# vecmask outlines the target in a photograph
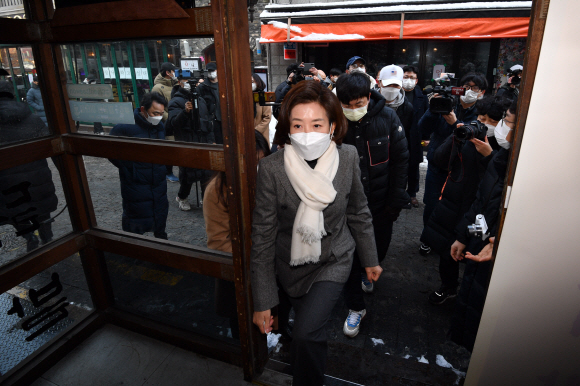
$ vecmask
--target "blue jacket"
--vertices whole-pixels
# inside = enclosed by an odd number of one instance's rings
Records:
[[[141,234],[152,231],[157,235],[165,232],[168,209],[166,170],[166,165],[122,160],[109,159],[119,170],[123,203],[123,230]],[[152,125],[143,118],[138,109],[134,109],[135,124],[117,124],[112,129],[109,135],[138,138],[165,139],[164,124],[160,122],[157,126]]]
[[[441,169],[434,165],[433,160],[434,152],[453,132],[456,126],[457,125],[449,125],[441,115],[432,113],[428,108],[427,110],[419,122],[419,128],[424,138],[430,136],[430,140],[427,157],[429,170],[447,175],[447,171]],[[460,103],[459,101],[454,109],[457,119],[457,123],[470,122],[477,119],[477,112],[475,105],[465,110]]]
[[[28,90],[26,99],[29,106],[30,106],[34,109],[36,113],[42,120],[46,125],[47,122],[45,110],[40,89],[37,87],[32,87]]]

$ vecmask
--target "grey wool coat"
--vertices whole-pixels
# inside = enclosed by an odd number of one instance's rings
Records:
[[[285,172],[284,165],[284,150],[279,151],[261,160],[259,164],[256,192],[256,204],[253,216],[252,233],[251,276],[254,304],[254,311],[264,311],[270,309],[279,303],[276,277],[287,294],[292,297],[300,297],[307,293],[314,282],[327,281],[345,283],[349,277],[354,253],[356,247],[363,268],[379,265],[376,249],[371,215],[360,179],[359,158],[355,147],[348,145],[337,146],[339,157],[339,167],[332,184],[337,192],[335,200],[323,211],[325,228],[327,235],[321,241],[322,254],[318,263],[290,267],[292,231],[297,209],[301,202]]]

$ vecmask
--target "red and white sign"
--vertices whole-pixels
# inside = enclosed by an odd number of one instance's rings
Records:
[[[296,43],[291,43],[288,42],[284,43],[284,60],[296,60],[297,58],[297,50]]]

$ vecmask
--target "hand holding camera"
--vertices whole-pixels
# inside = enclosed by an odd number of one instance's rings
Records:
[[[455,113],[452,111],[448,114],[442,114],[442,116],[449,125],[453,125],[457,122],[457,118]]]
[[[476,149],[479,153],[485,157],[489,156],[492,152],[493,150],[490,144],[489,143],[487,136],[485,136],[484,141],[482,141],[476,138],[471,139],[470,141],[474,144]]]
[[[190,113],[193,109],[193,105],[191,101],[189,101],[185,103],[185,111],[186,113]]]

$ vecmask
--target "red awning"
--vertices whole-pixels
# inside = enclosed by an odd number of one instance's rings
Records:
[[[529,17],[504,17],[502,18],[471,18],[449,19],[415,20],[404,20],[402,39],[456,39],[509,38],[528,37]],[[397,39],[401,39],[401,20],[391,20],[389,21],[375,21],[340,23],[291,24],[290,31],[290,41],[297,42],[325,42],[366,41]],[[281,43],[287,41],[287,23],[276,22],[275,24],[262,24],[261,29],[261,36],[260,43]]]

